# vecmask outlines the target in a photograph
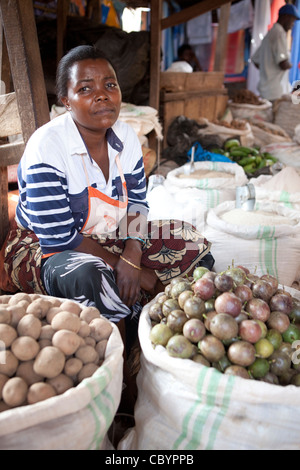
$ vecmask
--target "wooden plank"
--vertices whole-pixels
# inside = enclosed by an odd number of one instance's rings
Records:
[[[200,90],[196,90],[177,92],[168,93],[164,92],[161,93],[161,100],[162,102],[166,102],[184,100],[192,98],[193,99],[197,99],[197,97],[206,96],[214,96],[223,95],[228,98],[228,93],[227,89],[220,89],[220,90],[213,88],[205,88],[207,89]]]
[[[159,108],[159,100],[160,80],[161,58],[161,37],[160,22],[162,11],[162,0],[152,0],[151,5],[151,17],[150,40],[150,74],[151,78],[150,82],[149,99],[149,106],[150,106],[158,110]]]
[[[69,10],[70,2],[70,0],[58,0],[57,3],[57,59],[57,64],[64,54],[64,48],[66,35],[67,23],[67,18]]]
[[[151,4],[150,35],[150,77],[149,100],[149,106],[159,111],[159,109],[160,74],[161,64],[161,36],[160,23],[162,12],[162,0],[152,0]],[[159,145],[154,131],[152,131],[149,136],[149,147],[155,151],[156,151],[159,159]]]
[[[23,141],[1,145],[0,146],[0,167],[6,167],[12,165],[18,164],[20,160],[25,149],[25,145],[24,141]]]
[[[231,1],[221,7],[219,24],[217,36],[215,57],[214,66],[214,70],[223,72],[225,71],[226,57],[228,37],[228,25],[230,13]]]
[[[15,92],[3,95],[0,95],[0,137],[5,137],[23,133],[22,132],[22,128],[21,123],[19,116],[17,102]]]
[[[4,29],[8,52],[11,71],[17,99],[19,114],[22,125],[22,132],[25,143],[34,131],[39,127],[50,120],[46,90],[38,40],[32,0],[0,0],[0,16]]]
[[[185,8],[180,11],[175,13],[171,15],[167,18],[163,18],[161,21],[161,30],[166,29],[188,21],[196,17],[213,10],[229,2],[229,0],[203,0],[190,7]],[[152,7],[152,3],[151,1],[151,9]]]

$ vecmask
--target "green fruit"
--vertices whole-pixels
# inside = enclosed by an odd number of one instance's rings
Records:
[[[241,146],[239,149],[243,151],[248,155],[256,156],[260,154],[259,153],[258,149],[251,147],[247,147]]]
[[[166,348],[170,356],[174,357],[185,358],[187,359],[192,357],[194,352],[194,349],[192,344],[185,336],[181,335],[175,335],[170,338],[166,346]]]
[[[269,371],[270,366],[268,361],[266,359],[262,358],[257,358],[253,364],[248,367],[248,369],[253,377],[257,379],[263,378]]]
[[[283,341],[282,335],[281,334],[278,330],[274,329],[270,329],[267,333],[266,338],[272,344],[274,348],[274,350],[277,350],[281,345]]]
[[[237,139],[231,139],[227,140],[224,144],[224,148],[225,150],[229,150],[236,147],[240,147],[240,141]]]
[[[201,278],[205,273],[209,271],[209,269],[203,266],[200,266],[196,268],[195,269],[193,272],[193,278],[195,281]]]
[[[300,328],[293,324],[290,324],[289,326],[282,334],[283,341],[290,343],[292,343],[297,340],[300,340]]]
[[[247,157],[248,155],[247,153],[242,150],[241,150],[238,148],[234,148],[230,150],[230,155],[233,157]]]
[[[150,334],[150,338],[151,342],[155,345],[159,345],[166,346],[169,340],[173,335],[174,334],[170,328],[166,324],[160,323],[158,324],[157,324],[151,329]]]
[[[274,352],[274,348],[272,344],[269,340],[265,338],[262,338],[256,342],[254,346],[257,354],[260,358],[268,358]]]

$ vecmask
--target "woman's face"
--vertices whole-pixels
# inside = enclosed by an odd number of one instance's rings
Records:
[[[105,130],[111,127],[115,122],[119,115],[122,98],[121,92],[113,67],[104,59],[87,59],[74,63],[70,70],[70,77],[68,83],[68,95],[62,99],[63,104],[67,107],[79,129],[84,131],[88,130],[93,131]]]

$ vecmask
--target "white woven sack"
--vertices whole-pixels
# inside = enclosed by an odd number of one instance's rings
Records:
[[[290,287],[296,279],[300,264],[300,212],[275,204],[264,204],[261,210],[283,216],[295,221],[295,225],[286,224],[273,226],[267,225],[240,225],[226,222],[220,218],[222,214],[231,210],[235,209],[235,202],[228,201],[208,211],[203,235],[212,242],[211,251],[215,259],[214,270],[218,272],[226,270],[234,261],[234,265],[244,265],[253,273],[260,275],[268,273],[277,277],[280,283]]]
[[[265,99],[260,99],[260,104],[256,105],[245,103],[235,103],[230,100],[229,99],[228,106],[232,114],[235,119],[249,119],[254,118],[263,120],[268,122],[272,122],[273,116],[272,103]]]
[[[206,208],[203,202],[202,191],[193,188],[181,189],[176,189],[174,193],[168,190],[168,184],[165,183],[152,189],[147,195],[147,201],[149,206],[148,221],[159,220],[166,220],[175,219],[187,222],[193,225],[201,232],[204,227]]]
[[[297,191],[288,191],[284,189],[277,188],[272,190],[264,188],[264,184],[271,181],[275,177],[268,175],[260,175],[259,177],[250,179],[249,183],[253,184],[255,188],[255,197],[256,201],[255,208],[263,210],[265,203],[272,203],[282,205],[290,209],[300,210],[300,185]],[[286,170],[282,170],[283,172]],[[288,187],[288,180],[287,185]]]
[[[123,343],[117,326],[112,324],[113,329],[108,341],[104,362],[90,378],[85,379],[76,387],[70,389],[63,394],[34,404],[4,411],[0,413],[0,450],[113,450],[113,447],[107,435],[108,430],[115,416],[121,398],[123,371]]]
[[[236,186],[241,186],[247,183],[248,180],[242,167],[236,163],[224,162],[202,161],[204,162],[195,162],[195,173],[198,171],[213,171],[227,173],[233,175],[235,178],[219,177],[205,178],[193,177],[193,173],[188,177],[179,177],[180,175],[184,175],[184,165],[170,171],[167,175],[166,180],[169,184],[175,188],[194,188],[206,190],[212,190],[235,189]]]
[[[201,124],[206,124],[206,127],[198,130],[199,135],[217,135],[224,142],[228,139],[234,137],[238,137],[240,140],[242,146],[250,146],[250,147],[254,145],[254,137],[249,123],[245,121],[244,122],[245,129],[230,128],[225,126],[219,125],[211,122],[205,118],[201,118]]]
[[[213,178],[180,178],[179,176],[184,174],[184,166],[179,167],[169,172],[163,184],[155,188],[148,193],[147,198],[149,206],[148,220],[167,219],[177,219],[185,221],[195,225],[198,230],[203,231],[207,210],[220,204],[221,202],[229,200],[235,200],[236,194],[236,186],[241,186],[247,183],[248,180],[242,167],[234,163],[204,161],[206,162],[195,162],[195,171],[202,170],[228,173],[235,176],[232,178],[221,177]]]
[[[135,426],[128,431],[118,445],[118,450],[274,450],[300,450],[299,436],[300,430],[300,396],[298,387],[291,385],[285,387],[223,374],[212,367],[206,367],[190,360],[170,357],[163,346],[152,347],[149,337],[151,326],[148,313],[151,303],[145,306],[141,315],[139,327],[139,335],[141,347],[141,368],[137,377],[138,397],[135,409]]]
[[[300,170],[300,145],[294,142],[283,142],[279,143],[275,143],[269,144],[265,146],[260,149],[261,153],[268,152],[275,157],[282,163],[288,166],[294,167]]]

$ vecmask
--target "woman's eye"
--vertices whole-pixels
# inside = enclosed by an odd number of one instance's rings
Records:
[[[85,92],[89,90],[91,88],[87,86],[84,86],[79,89],[79,94],[81,92]]]

